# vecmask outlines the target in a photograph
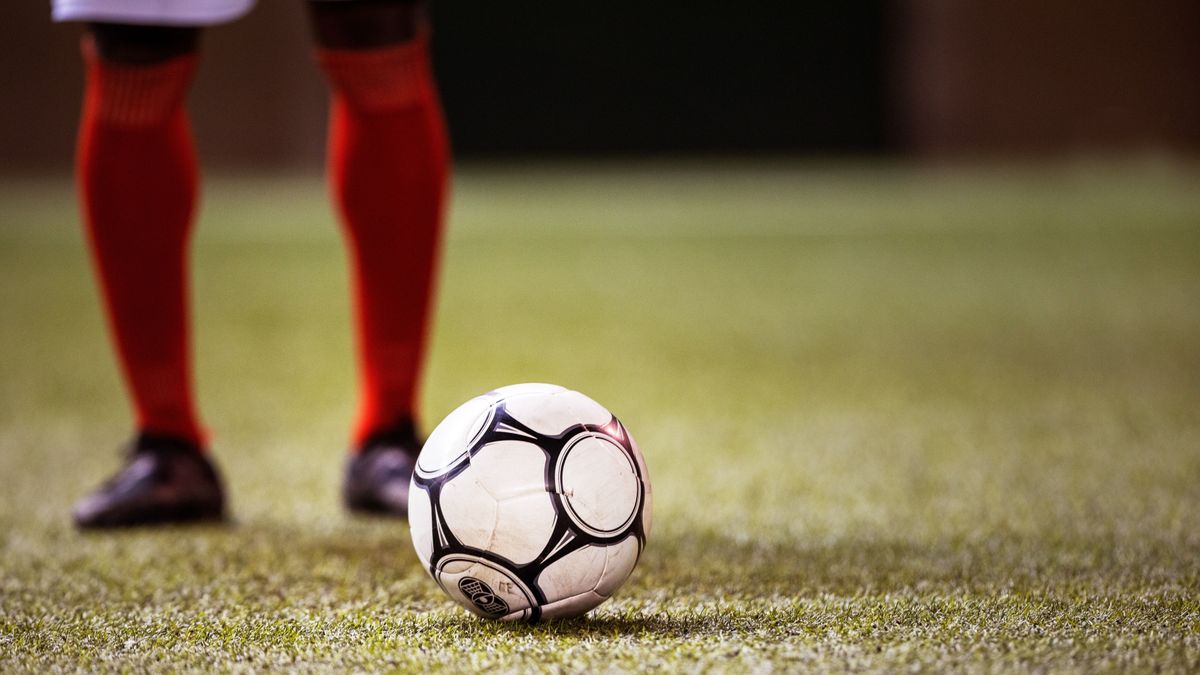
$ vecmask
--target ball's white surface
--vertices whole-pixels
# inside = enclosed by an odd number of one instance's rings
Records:
[[[422,563],[448,595],[474,613],[491,618],[514,619],[567,617],[584,613],[610,597],[632,572],[650,529],[651,493],[644,460],[632,437],[607,409],[581,393],[546,383],[507,386],[468,401],[449,414],[431,434],[420,455],[410,492],[409,519],[413,542]],[[435,518],[432,492],[440,508],[440,518]]]

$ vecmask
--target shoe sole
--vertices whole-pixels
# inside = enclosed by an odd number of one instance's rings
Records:
[[[205,504],[192,504],[166,507],[160,507],[122,514],[113,514],[90,521],[75,520],[76,527],[83,530],[100,529],[115,529],[148,526],[159,526],[179,524],[198,524],[228,521],[223,507]]]

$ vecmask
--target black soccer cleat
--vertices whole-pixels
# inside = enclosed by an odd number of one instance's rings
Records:
[[[422,443],[417,438],[414,425],[409,419],[369,437],[348,459],[343,487],[343,499],[347,508],[356,512],[405,518],[407,514],[409,486]]]
[[[225,499],[220,477],[214,465],[191,443],[176,438],[142,433],[133,441],[127,466],[96,490],[76,503],[73,512],[75,524],[82,529],[112,528],[129,526],[223,520],[225,516]]]

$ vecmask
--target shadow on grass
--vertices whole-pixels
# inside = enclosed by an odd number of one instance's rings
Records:
[[[468,632],[504,630],[548,636],[569,635],[579,638],[642,634],[681,637],[733,628],[752,628],[755,621],[778,620],[777,612],[800,611],[778,603],[779,599],[929,594],[946,595],[1036,592],[1069,593],[1079,589],[1101,594],[1133,588],[1163,587],[1200,576],[1200,549],[1193,540],[1180,542],[1141,534],[1137,538],[1029,536],[1001,532],[981,533],[970,539],[920,542],[870,537],[823,540],[761,541],[703,532],[688,536],[666,533],[655,537],[629,583],[618,594],[624,602],[594,616],[527,626],[484,623],[463,612],[441,613],[451,605],[427,578],[413,551],[405,522],[354,519],[310,529],[274,523],[126,530],[109,537],[85,536],[87,550],[68,568],[102,580],[110,590],[149,593],[151,589],[204,589],[220,602],[250,603],[265,612],[309,601],[375,607],[406,622],[419,615],[422,627]]]
[[[1051,533],[1035,536],[1002,531],[976,533],[968,537],[916,541],[881,536],[804,541],[768,542],[731,538],[712,533],[652,542],[633,582],[640,589],[674,588],[702,594],[756,596],[807,596],[819,593],[850,595],[867,593],[882,594],[908,591],[1028,589],[1094,582],[1101,585],[1120,579],[1142,583],[1171,581],[1200,574],[1200,548],[1195,541],[1179,542],[1147,533],[1125,537],[1104,534],[1070,535]]]
[[[1200,549],[1195,542],[1172,541],[1148,535],[1137,538],[1106,536],[1021,535],[1009,532],[980,532],[971,537],[921,541],[876,537],[843,538],[829,540],[761,541],[709,532],[687,536],[663,535],[653,537],[629,585],[644,592],[751,596],[880,593],[940,586],[957,588],[1042,585],[1099,575],[1177,578],[1200,574]],[[405,521],[352,519],[334,531],[315,532],[306,530],[232,526],[228,531],[237,538],[244,529],[256,542],[251,549],[283,548],[274,552],[295,568],[328,560],[359,568],[373,577],[386,578],[420,570]]]
[[[667,535],[654,537],[623,594],[699,597],[740,597],[882,594],[906,591],[1025,589],[1070,583],[1126,579],[1143,583],[1193,577],[1200,573],[1200,549],[1195,542],[1181,542],[1149,536],[1133,539],[1110,536],[1032,536],[1003,532],[981,533],[969,538],[922,541],[868,537],[827,540],[771,542],[725,536],[709,532],[691,536]],[[356,521],[337,533],[318,535],[298,531],[286,533],[288,553],[299,561],[334,559],[357,567],[374,579],[394,578],[405,571],[419,576],[420,564],[411,547],[407,525],[401,522]]]

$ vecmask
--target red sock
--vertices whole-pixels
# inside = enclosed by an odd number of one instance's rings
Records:
[[[426,37],[421,36],[405,44],[364,50],[322,49],[318,56],[333,88],[329,151],[330,178],[352,253],[361,379],[360,413],[354,434],[356,447],[373,434],[394,427],[415,416],[416,394],[424,353],[439,242],[449,149],[429,62]]]
[[[203,447],[205,439],[193,403],[186,273],[186,248],[191,225],[197,180],[195,156],[183,102],[195,66],[193,54],[152,65],[115,64],[101,60],[86,42],[87,86],[80,127],[77,160],[78,179],[92,255],[103,293],[109,326],[141,431],[181,437]]]

